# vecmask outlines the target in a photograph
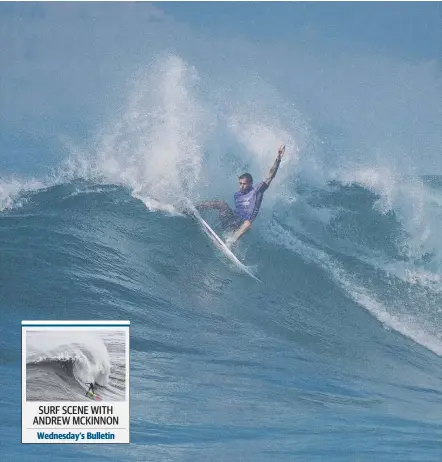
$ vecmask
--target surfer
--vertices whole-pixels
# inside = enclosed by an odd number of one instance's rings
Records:
[[[282,158],[285,152],[285,145],[280,145],[276,159],[268,174],[267,178],[254,187],[251,173],[245,173],[239,176],[239,191],[234,194],[235,210],[234,212],[225,201],[221,200],[206,201],[201,203],[196,207],[199,211],[206,209],[217,209],[222,227],[227,231],[233,231],[233,234],[226,240],[226,244],[229,248],[234,244],[251,228],[252,224],[258,213],[263,199],[263,195],[276,175]]]
[[[95,395],[95,388],[94,383],[86,383],[86,385],[89,385],[89,388],[87,392],[86,391],[86,396],[89,393],[91,393]]]

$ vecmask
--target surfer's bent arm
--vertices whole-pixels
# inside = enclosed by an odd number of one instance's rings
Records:
[[[285,146],[281,145],[278,151],[278,154],[274,163],[269,172],[268,176],[264,181],[267,185],[268,187],[274,178],[275,177],[279,167],[282,158],[285,152]]]

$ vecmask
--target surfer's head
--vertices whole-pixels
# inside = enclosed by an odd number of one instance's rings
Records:
[[[248,173],[245,173],[240,176],[239,177],[239,184],[240,192],[243,193],[247,193],[253,186],[253,180],[252,175]]]

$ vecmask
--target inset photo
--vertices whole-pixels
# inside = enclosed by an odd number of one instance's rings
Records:
[[[55,326],[51,329],[39,330],[27,330],[24,334],[26,338],[26,401],[106,401],[124,401],[126,397],[126,370],[129,366],[126,361],[128,344],[126,332],[120,328],[110,329],[88,328],[90,327],[72,329],[65,327]]]
[[[130,439],[130,332],[130,321],[54,321],[22,321],[22,443],[129,443]]]

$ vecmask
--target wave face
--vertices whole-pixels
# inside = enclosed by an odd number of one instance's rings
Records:
[[[325,444],[324,453],[339,459],[339,454],[360,454],[366,444],[385,459],[398,454],[398,445],[417,457],[424,448],[431,459],[439,449],[430,445],[440,436],[438,404],[442,395],[440,365],[442,350],[438,251],[410,255],[406,231],[394,212],[384,214],[377,206],[380,197],[362,186],[331,183],[324,190],[299,184],[295,187],[297,200],[271,211],[265,208],[252,232],[236,250],[244,261],[255,268],[264,284],[260,284],[225,261],[192,219],[159,210],[151,211],[125,187],[77,181],[25,193],[18,201],[21,206],[4,211],[1,216],[2,272],[5,276],[3,306],[14,307],[14,312],[2,312],[8,327],[18,318],[65,319],[130,319],[132,323],[132,437],[137,443],[134,458],[145,444],[157,449],[169,438],[172,458],[184,441],[195,458],[201,446],[205,457],[217,457],[214,442],[233,456],[245,450],[259,459],[267,449],[271,458],[288,460],[297,454],[317,454],[319,445]],[[65,336],[44,342],[39,331],[30,340],[27,356],[30,378],[29,399],[46,399],[67,391],[73,399],[83,392],[82,384],[94,378],[112,400],[124,395],[120,389],[105,338],[87,339]],[[420,184],[434,207],[442,191],[435,179]],[[347,434],[351,443],[344,451],[339,435]],[[378,430],[387,436],[382,446],[376,446]],[[424,427],[426,437],[416,446],[415,437]],[[44,395],[32,394],[45,382]]]
[[[243,67],[249,55],[239,45],[221,41],[216,43],[224,64],[210,65],[196,53],[171,54],[159,52],[134,74],[121,92],[127,97],[93,135],[64,140],[68,153],[59,152],[45,173],[15,171],[0,178],[0,289],[2,364],[0,378],[11,389],[1,400],[7,460],[76,459],[80,457],[108,460],[384,460],[440,460],[442,379],[441,365],[442,349],[442,176],[422,176],[414,157],[395,147],[391,111],[404,117],[396,121],[408,143],[406,128],[419,120],[422,131],[435,110],[432,67],[396,66],[380,58],[373,67],[362,59],[350,59],[352,84],[341,85],[343,65],[325,57],[317,64],[301,53],[292,78],[300,93],[289,100],[260,76],[258,63],[248,74]],[[107,448],[103,445],[42,447],[35,445],[31,452],[15,443],[20,427],[20,397],[15,385],[20,382],[19,320],[131,320],[131,446]],[[117,340],[102,332],[91,338],[68,334],[50,339],[36,331],[26,353],[29,399],[51,400],[55,395],[83,399],[85,383],[94,380],[109,401],[124,397]],[[268,192],[253,228],[236,247],[235,254],[262,279],[262,285],[224,259],[193,220],[181,213],[184,202],[218,198],[231,202],[238,175],[249,170],[257,181],[266,177],[280,143],[285,142],[287,153]],[[334,120],[311,122],[300,107],[308,105],[306,94],[324,97],[324,93],[334,93],[341,107],[325,107]],[[353,131],[344,142],[337,122]],[[360,123],[361,107],[377,107]],[[209,212],[203,216],[217,229],[217,216]],[[438,133],[425,146],[440,145]],[[280,68],[256,56],[277,74]],[[87,95],[77,101],[80,108],[87,107]],[[419,153],[418,135],[409,144]],[[327,86],[319,86],[328,68]],[[368,102],[360,86],[371,91]],[[386,91],[394,79],[395,92]],[[438,153],[430,153],[436,167]],[[357,88],[358,97],[346,96]]]

